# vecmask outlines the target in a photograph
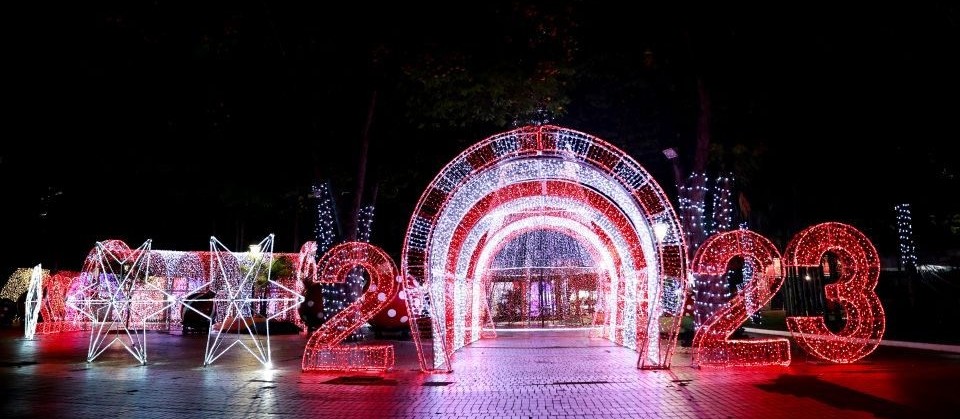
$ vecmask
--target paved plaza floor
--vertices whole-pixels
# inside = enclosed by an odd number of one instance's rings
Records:
[[[418,369],[413,345],[408,341],[395,341],[398,362],[394,370],[383,374],[331,373],[301,373],[300,364],[306,335],[279,335],[272,338],[274,368],[268,371],[241,348],[234,348],[210,366],[202,367],[205,337],[148,332],[149,363],[141,367],[122,347],[112,347],[92,363],[85,362],[88,335],[82,331],[49,335],[28,342],[7,329],[0,334],[0,380],[3,397],[0,417],[184,418],[189,417],[436,418],[500,418],[585,417],[608,418],[759,418],[960,417],[960,354],[882,347],[863,361],[846,366],[818,362],[797,351],[790,367],[703,369],[690,367],[689,353],[677,353],[670,371],[636,370],[637,353],[581,332],[500,333],[497,339],[482,340],[457,352],[451,374],[422,374]]]

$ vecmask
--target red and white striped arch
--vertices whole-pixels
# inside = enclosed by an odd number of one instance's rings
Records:
[[[432,340],[420,339],[420,333],[413,333],[424,371],[449,371],[453,351],[480,338],[484,294],[488,285],[486,272],[499,250],[517,236],[533,230],[557,230],[580,242],[594,260],[601,278],[605,315],[603,336],[640,352],[639,367],[668,367],[680,322],[663,322],[662,317],[679,318],[686,281],[685,248],[677,217],[665,194],[648,172],[622,151],[591,135],[555,126],[525,127],[490,137],[465,150],[442,170],[424,192],[412,216],[403,248],[402,265],[412,318],[424,317],[424,306],[432,322]]]

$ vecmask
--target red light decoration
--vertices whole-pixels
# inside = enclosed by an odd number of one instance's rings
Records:
[[[145,281],[150,284],[150,292],[137,294],[136,309],[130,312],[130,322],[142,323],[145,315],[150,314],[150,319],[144,325],[149,330],[170,330],[182,326],[180,303],[158,313],[152,313],[171,301],[182,302],[189,299],[190,291],[199,287],[207,280],[212,266],[213,254],[207,251],[186,251],[152,250],[145,256],[149,276]],[[79,272],[59,271],[44,279],[44,291],[40,312],[44,322],[37,323],[37,334],[48,334],[68,331],[89,330],[93,325],[82,312],[79,302],[90,299],[84,292],[90,288],[91,276]],[[296,294],[302,294],[302,284],[295,274],[285,277],[271,278],[261,299],[266,306],[266,315],[273,319],[291,322],[300,328],[304,327],[295,311],[286,309],[285,296],[290,289]],[[106,240],[100,243],[104,248],[118,255],[124,255],[132,251],[121,240]],[[84,263],[88,271],[96,266],[98,247],[92,249]],[[295,264],[299,254],[289,253],[273,253],[273,259],[284,258]],[[237,252],[233,255],[239,260],[248,261],[251,255],[247,252]],[[221,289],[223,284],[212,285],[204,288],[215,293]],[[149,298],[158,297],[152,304],[142,299],[146,294],[154,294]]]
[[[400,288],[396,267],[391,258],[379,247],[363,242],[348,242],[332,247],[313,267],[309,257],[302,257],[298,271],[302,274],[314,274],[312,280],[327,283],[343,283],[355,268],[362,268],[369,276],[369,284],[361,298],[351,304],[328,320],[311,335],[306,345],[302,361],[302,371],[386,371],[394,365],[394,349],[392,345],[369,345],[345,346],[340,343],[369,319],[382,310],[395,298]]]
[[[843,329],[836,333],[828,329],[822,316],[787,317],[787,324],[792,336],[805,351],[820,359],[837,363],[852,363],[868,355],[880,344],[885,328],[885,313],[875,290],[879,277],[880,265],[878,253],[867,237],[854,227],[844,224],[831,222],[811,226],[797,234],[790,242],[785,253],[788,276],[798,277],[800,268],[819,267],[826,252],[837,256],[837,282],[824,286],[827,300],[841,305],[847,317]]]
[[[739,326],[768,302],[780,288],[784,281],[780,260],[780,254],[771,242],[757,233],[746,230],[736,230],[713,235],[704,242],[698,250],[691,264],[691,269],[697,281],[724,281],[728,264],[736,255],[744,258],[745,263],[752,263],[755,268],[752,280],[724,306],[713,312],[696,332],[693,342],[695,350],[694,363],[703,366],[717,366],[721,367],[736,366],[787,365],[791,362],[789,340],[781,338],[752,340],[730,340],[729,338]]]
[[[576,241],[592,256],[600,280],[595,285],[597,316],[593,323],[600,335],[641,352],[637,365],[642,368],[668,368],[679,328],[686,276],[685,247],[676,214],[662,189],[642,167],[622,151],[591,135],[555,126],[529,126],[492,136],[468,148],[441,170],[424,192],[411,218],[403,248],[402,269],[413,335],[422,371],[449,372],[453,352],[478,339],[495,335],[491,329],[489,301],[492,262],[510,241],[522,235],[546,230],[555,232]]]
[[[59,271],[49,276],[45,281],[43,300],[41,307],[41,314],[43,321],[37,324],[36,334],[41,335],[72,331],[89,330],[92,324],[84,320],[85,316],[74,307],[68,304],[68,300],[78,297],[81,289],[85,286],[84,277],[80,272],[70,271]]]
[[[642,246],[628,219],[605,197],[580,185],[570,182],[546,180],[535,182],[519,182],[503,187],[493,194],[486,196],[469,210],[455,230],[454,237],[460,241],[480,222],[492,213],[498,220],[500,227],[495,234],[485,235],[478,240],[470,257],[467,272],[469,278],[483,278],[477,293],[487,293],[491,288],[491,275],[488,270],[494,256],[512,239],[531,231],[555,231],[560,232],[582,243],[602,271],[597,276],[617,283],[618,292],[605,297],[591,326],[600,327],[597,336],[606,337],[621,345],[632,345],[646,340],[647,328],[638,327],[631,335],[624,331],[625,319],[635,313],[635,324],[646,324],[649,307],[642,302],[627,315],[626,286],[624,279],[626,265],[637,264],[644,268]],[[562,208],[571,204],[597,211],[607,216],[612,225],[608,231],[581,214],[573,213]],[[539,202],[536,211],[516,211],[512,202],[531,199]],[[447,264],[455,266],[466,245],[451,246]],[[638,282],[634,291],[637,300],[647,301],[647,289]],[[472,341],[478,338],[476,328],[464,330],[464,340]],[[546,206],[541,193],[555,198],[550,201],[558,207]],[[470,319],[471,324],[482,323],[479,310]],[[456,306],[452,296],[447,295],[448,308]],[[617,244],[626,244],[619,252]],[[596,288],[596,278],[591,278],[593,283]],[[479,295],[478,300],[487,300]],[[620,238],[618,242],[611,237]]]
[[[405,291],[400,290],[395,298],[381,311],[368,321],[370,324],[381,329],[392,330],[401,330],[409,327],[409,317],[405,301],[406,297]]]
[[[44,302],[41,306],[41,315],[44,323],[63,322],[67,317],[66,295],[71,283],[79,273],[69,273],[64,271],[60,271],[47,278],[45,282]]]

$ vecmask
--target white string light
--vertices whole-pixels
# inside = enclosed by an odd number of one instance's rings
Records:
[[[188,298],[184,300],[184,306],[209,320],[209,333],[204,359],[204,365],[210,365],[231,348],[238,345],[244,348],[268,369],[272,366],[270,343],[270,325],[271,321],[296,308],[303,300],[303,296],[272,279],[270,267],[274,257],[273,251],[274,237],[271,233],[259,243],[260,252],[248,254],[246,269],[240,268],[242,262],[213,236],[210,240],[211,264],[208,280],[188,293],[188,295],[198,295],[209,286],[217,292],[213,299],[201,298]],[[257,278],[264,269],[268,283],[287,296],[260,298],[253,296],[252,289]],[[263,319],[264,334],[261,335],[253,317],[252,306],[258,303],[269,303],[280,307]],[[211,301],[218,309],[213,316],[196,309],[190,303]],[[236,328],[236,334],[229,333]]]
[[[149,280],[151,268],[155,261],[151,256],[151,241],[147,240],[139,248],[131,250],[125,243],[115,240],[99,242],[85,262],[82,276],[86,277],[86,285],[75,298],[67,301],[86,316],[92,324],[87,356],[87,361],[92,362],[114,343],[118,343],[142,364],[147,364],[147,345],[146,334],[148,322],[175,303],[174,297]],[[139,329],[130,327],[131,323],[139,323]]]
[[[367,205],[360,209],[357,236],[357,241],[369,243],[371,239],[373,226],[375,209],[374,205]]]
[[[24,335],[26,339],[34,339],[41,307],[41,300],[43,293],[43,271],[39,263],[32,270],[30,282],[27,291],[25,302],[25,326]]]
[[[897,218],[898,239],[900,256],[900,263],[903,268],[907,270],[915,269],[917,264],[916,252],[913,237],[912,217],[911,208],[909,203],[904,203],[896,206]]]
[[[407,303],[414,318],[423,315],[415,308],[428,307],[433,329],[433,359],[426,359],[418,333],[413,333],[424,371],[448,371],[451,352],[480,337],[484,317],[478,303],[484,300],[478,273],[487,268],[469,255],[482,249],[489,261],[500,244],[485,241],[504,236],[500,231],[531,212],[541,211],[541,216],[555,214],[566,220],[556,225],[567,229],[581,223],[576,218],[586,220],[598,238],[590,247],[604,247],[616,252],[620,267],[606,273],[617,277],[595,292],[609,296],[606,336],[623,345],[636,346],[641,353],[640,367],[667,367],[679,322],[661,322],[662,317],[678,317],[683,292],[661,292],[667,283],[684,284],[684,245],[679,224],[666,196],[645,170],[625,154],[594,136],[553,126],[524,127],[494,136],[467,149],[442,170],[423,194],[409,225],[402,260],[407,290]],[[621,240],[620,244],[599,244],[605,240]],[[661,343],[660,335],[668,336],[667,342]]]

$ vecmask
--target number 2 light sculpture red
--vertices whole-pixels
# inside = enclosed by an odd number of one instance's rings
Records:
[[[341,345],[344,340],[392,301],[399,291],[397,269],[391,258],[379,247],[363,242],[348,242],[332,247],[316,264],[316,280],[325,283],[344,283],[349,275],[360,275],[361,269],[369,275],[369,283],[360,298],[329,319],[311,335],[306,345],[302,361],[302,371],[322,371],[326,370],[347,371],[386,371],[396,363],[393,345]],[[310,267],[300,269],[310,271]]]
[[[694,337],[693,345],[695,349],[694,363],[703,366],[733,366],[788,365],[791,359],[789,341],[783,338],[744,340],[733,340],[729,339],[738,327],[772,299],[784,282],[779,253],[771,242],[757,233],[746,230],[735,230],[713,235],[699,248],[691,265],[696,281],[725,282],[728,263],[737,256],[743,257],[744,263],[754,266],[754,275],[741,292],[732,298],[727,305],[715,311],[705,319],[703,324]]]

